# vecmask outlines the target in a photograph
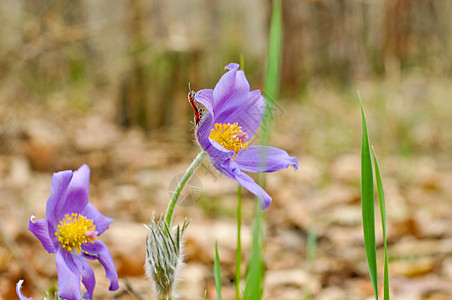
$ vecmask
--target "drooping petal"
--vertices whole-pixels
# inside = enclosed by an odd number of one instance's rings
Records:
[[[276,148],[268,146],[251,146],[238,154],[235,161],[241,170],[252,172],[273,172],[284,169],[289,168],[287,167],[292,166],[298,170],[298,161],[296,157],[290,157],[286,151]]]
[[[89,190],[90,168],[84,163],[78,170],[74,171],[71,181],[67,189],[67,193],[62,209],[62,214],[81,213],[88,203],[89,199]]]
[[[236,65],[225,74],[223,76],[217,84],[214,90],[214,96],[215,104],[214,102],[215,123],[224,123],[223,120],[229,116],[230,112],[239,107],[246,102],[250,90],[250,86],[243,71],[244,70],[238,70],[238,64],[229,64],[232,65]]]
[[[272,200],[272,199],[260,185],[259,185],[249,176],[246,173],[242,172],[237,168],[236,169],[224,168],[223,170],[233,179],[246,189],[258,197],[260,201],[260,206],[261,210],[266,210],[269,206]]]
[[[51,186],[51,193],[46,205],[46,215],[51,225],[56,228],[60,220],[63,216],[57,215],[61,211],[62,203],[61,199],[65,198],[66,192],[73,175],[73,171],[68,170],[54,173],[52,177]]]
[[[84,285],[87,291],[83,294],[83,298],[88,299],[93,299],[93,293],[95,285],[96,282],[94,273],[91,267],[88,262],[84,260],[84,258],[80,255],[74,255],[73,257],[76,265],[82,277],[82,282]]]
[[[49,229],[50,224],[49,224],[47,219],[36,220],[36,217],[32,216],[29,221],[28,229],[39,239],[43,247],[50,253],[56,253],[55,243],[57,242],[55,238],[54,231]]]
[[[33,300],[32,298],[26,297],[23,295],[21,289],[22,289],[22,285],[24,281],[25,280],[19,280],[17,284],[16,285],[16,293],[20,300]]]
[[[96,230],[98,233],[98,235],[100,235],[107,229],[108,229],[110,224],[113,220],[113,219],[106,217],[99,212],[95,206],[90,203],[88,203],[84,210],[83,210],[81,214],[89,219],[93,220],[93,224],[96,226]]]
[[[264,116],[267,103],[264,97],[261,95],[260,90],[254,90],[249,93],[246,101],[245,101],[239,106],[235,107],[231,110],[226,113],[222,115],[226,118],[216,120],[216,123],[229,123],[231,124],[237,122],[242,129],[248,136],[248,141],[252,138],[262,122],[263,116]]]
[[[116,269],[108,247],[100,240],[96,240],[94,243],[90,243],[82,245],[82,249],[90,254],[89,256],[84,256],[90,259],[93,259],[93,256],[97,258],[104,267],[106,272],[106,276],[109,280],[111,284],[109,288],[112,291],[119,289],[118,277]]]
[[[55,259],[58,276],[58,286],[59,290],[58,295],[61,298],[71,300],[78,300],[81,298],[80,285],[80,273],[73,259],[71,252],[66,251],[64,248],[60,248],[56,253]]]

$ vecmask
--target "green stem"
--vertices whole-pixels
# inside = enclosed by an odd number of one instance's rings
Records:
[[[172,296],[170,291],[168,294],[160,294],[159,296],[159,300],[172,300]]]
[[[207,152],[201,151],[196,157],[181,179],[171,199],[167,209],[165,217],[165,221],[168,225],[169,227],[171,224],[172,218],[176,204],[181,192],[188,181],[202,162]]]
[[[237,205],[237,239],[236,260],[236,269],[235,290],[235,300],[240,300],[240,292],[241,270],[241,261],[242,257],[241,248],[241,202],[242,198],[241,187],[239,184],[237,196],[238,200]]]

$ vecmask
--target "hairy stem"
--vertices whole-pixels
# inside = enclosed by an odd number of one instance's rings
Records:
[[[207,152],[201,151],[196,157],[183,176],[180,181],[177,187],[172,196],[166,212],[165,219],[166,224],[171,225],[171,223],[176,203],[185,185],[194,173],[197,168],[199,167],[203,160]]]

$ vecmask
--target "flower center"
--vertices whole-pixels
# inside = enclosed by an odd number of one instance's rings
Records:
[[[240,127],[237,122],[232,124],[216,123],[214,124],[214,128],[212,129],[209,137],[217,142],[226,149],[236,152],[233,158],[235,160],[236,155],[241,151],[242,151],[248,147],[248,142],[246,142],[247,134],[243,132],[241,127]]]
[[[93,225],[93,220],[89,219],[82,215],[73,213],[72,215],[66,214],[64,219],[60,223],[58,226],[58,230],[55,234],[58,238],[59,241],[66,250],[71,251],[74,247],[79,254],[81,250],[81,245],[90,242],[92,242],[97,239],[97,233],[95,230],[95,225]]]

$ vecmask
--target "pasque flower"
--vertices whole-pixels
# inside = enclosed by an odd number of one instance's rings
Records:
[[[198,91],[195,95],[195,100],[204,106],[207,111],[203,116],[196,130],[197,140],[202,149],[206,152],[213,166],[222,174],[236,181],[260,199],[260,206],[262,210],[267,209],[273,199],[254,180],[242,171],[257,172],[273,172],[292,166],[298,169],[298,161],[296,157],[290,157],[285,150],[267,146],[249,146],[250,140],[256,132],[262,121],[268,104],[259,90],[250,91],[250,86],[243,71],[239,69],[239,64],[233,63],[226,66],[229,71],[224,74],[216,85],[214,89],[205,89]]]
[[[80,278],[87,291],[82,298],[92,299],[95,282],[94,272],[87,261],[97,259],[105,267],[106,275],[110,282],[110,290],[118,290],[118,276],[109,249],[98,238],[108,227],[113,220],[104,216],[88,201],[89,195],[89,186],[90,170],[87,165],[83,165],[76,171],[61,171],[53,175],[51,185],[51,193],[46,206],[46,219],[37,220],[33,215],[30,219],[28,229],[37,237],[48,252],[56,254],[55,262],[58,275],[58,296],[64,299],[77,300],[81,298],[81,289]]]

